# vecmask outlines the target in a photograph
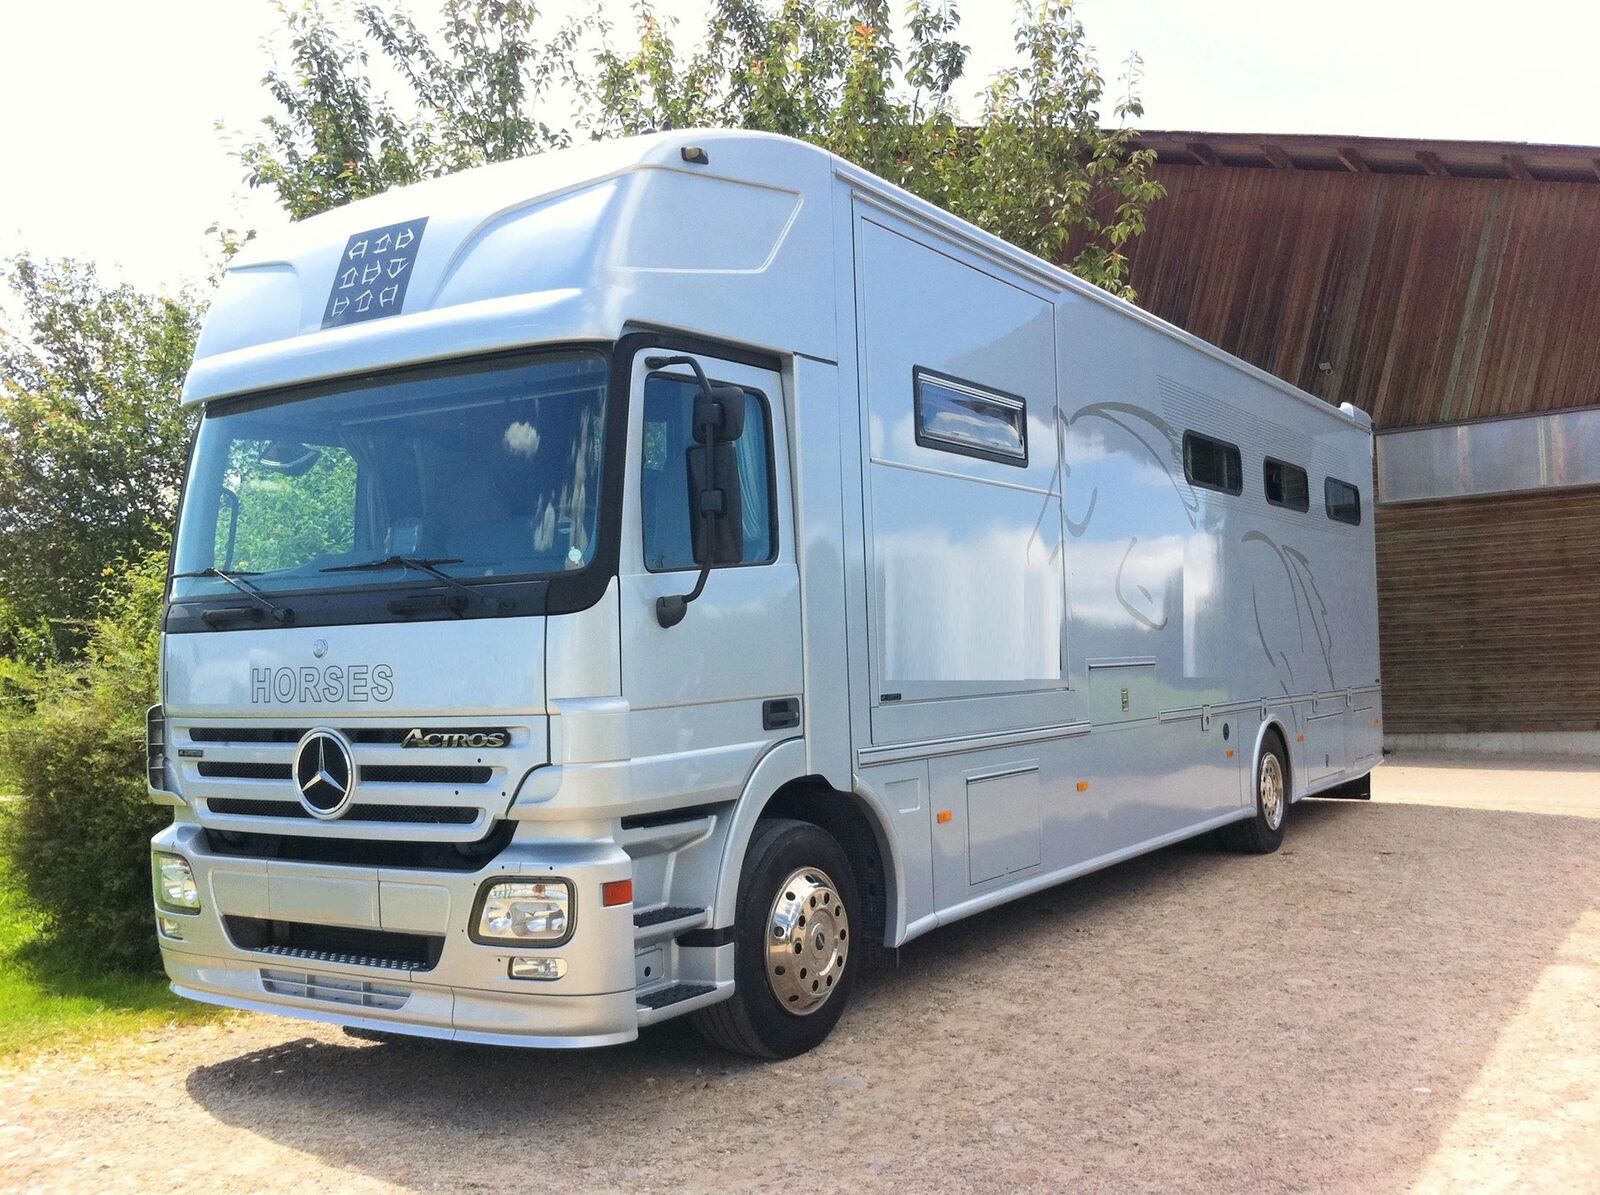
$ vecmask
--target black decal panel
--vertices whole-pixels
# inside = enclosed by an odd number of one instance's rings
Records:
[[[336,269],[321,326],[326,329],[397,314],[402,310],[409,281],[427,221],[423,218],[351,235]]]

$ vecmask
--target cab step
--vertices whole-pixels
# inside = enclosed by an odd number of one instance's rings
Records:
[[[716,990],[715,984],[705,983],[679,983],[638,996],[636,1002],[639,1009],[655,1011],[699,997],[710,994]]]
[[[634,922],[636,929],[652,928],[666,923],[702,917],[706,914],[706,909],[678,906],[666,906],[634,914]]]

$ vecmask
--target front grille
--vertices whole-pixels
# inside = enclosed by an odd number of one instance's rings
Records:
[[[258,953],[348,965],[357,965],[413,972],[428,972],[438,964],[445,938],[438,936],[332,926],[251,917],[225,916],[224,920],[229,937],[237,948]]]
[[[493,769],[487,766],[455,765],[364,765],[359,768],[361,780],[381,783],[478,785],[488,783],[493,775]]]
[[[479,811],[473,808],[367,804],[358,802],[338,821],[364,823],[402,823],[448,825],[469,825],[478,819]],[[224,816],[310,818],[309,812],[297,802],[230,798],[211,798],[205,802],[209,812]]]

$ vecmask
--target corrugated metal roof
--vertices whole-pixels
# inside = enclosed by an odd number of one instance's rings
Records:
[[[1323,135],[1144,130],[1139,135],[1141,147],[1155,150],[1161,164],[1386,174],[1554,182],[1600,183],[1600,147],[1512,142],[1453,141]]]
[[[1422,175],[1157,165],[1155,173],[1169,194],[1150,209],[1148,231],[1131,245],[1132,277],[1140,306],[1332,403],[1349,402],[1371,414],[1380,428],[1600,405],[1600,188]]]

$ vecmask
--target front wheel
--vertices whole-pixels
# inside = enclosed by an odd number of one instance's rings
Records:
[[[1265,854],[1275,852],[1283,841],[1289,802],[1288,770],[1282,745],[1270,734],[1265,740],[1255,768],[1255,786],[1256,806],[1254,816],[1225,828],[1225,842],[1231,848],[1249,853]]]
[[[761,822],[749,846],[741,876],[735,930],[735,992],[731,998],[695,1014],[698,1027],[712,1042],[733,1051],[764,1058],[789,1058],[814,1048],[826,1038],[844,1011],[856,973],[857,893],[849,862],[835,838],[815,825],[786,818]]]

